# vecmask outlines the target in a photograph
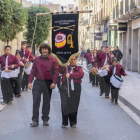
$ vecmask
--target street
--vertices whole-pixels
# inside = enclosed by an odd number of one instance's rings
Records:
[[[87,74],[83,77],[81,100],[79,108],[77,128],[72,128],[68,127],[64,129],[61,126],[61,116],[60,99],[60,95],[55,88],[54,92],[53,90],[51,105],[49,126],[46,127],[42,125],[42,121],[40,118],[39,126],[35,128],[31,128],[30,126],[32,114],[32,95],[31,91],[23,92],[21,98],[14,99],[13,105],[7,105],[4,110],[0,112],[0,140],[46,140],[44,139],[53,140],[70,140],[74,139],[81,140],[139,140],[140,136],[140,127],[119,105],[111,104],[109,99],[105,99],[104,96],[100,97],[99,94],[99,87],[93,87],[89,84],[89,80]],[[41,114],[41,107],[40,109],[40,116]]]

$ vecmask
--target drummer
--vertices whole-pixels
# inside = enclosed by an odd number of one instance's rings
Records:
[[[100,77],[100,96],[104,95],[102,94],[105,93],[105,97],[108,98],[109,98],[110,88],[110,79],[108,75],[104,75],[106,76]],[[110,50],[108,46],[105,48],[105,54],[104,52],[102,53],[97,57],[98,65],[100,64],[100,67],[102,67],[106,65],[111,65],[111,59]]]
[[[117,59],[118,58],[114,57],[112,59],[112,64],[110,67],[109,65],[108,74],[110,77],[114,74],[120,77],[122,76],[120,75],[126,76],[127,76],[127,75],[124,70],[122,66],[123,65],[121,65],[117,63]],[[111,83],[111,103],[113,103],[115,99],[115,104],[118,104],[118,98],[119,92],[119,88],[114,87]]]
[[[21,50],[20,55],[21,53],[21,58],[25,60],[26,64],[28,62],[32,62],[33,58],[32,53],[25,47],[27,47],[25,42],[22,42],[21,46]],[[22,83],[22,93],[25,89],[25,91],[28,91],[28,80],[29,76],[28,73],[27,75],[25,71],[23,76]]]
[[[62,85],[60,87],[61,100],[62,114],[62,128],[65,128],[68,124],[68,119],[70,123],[70,125],[73,129],[74,128],[76,127],[77,121],[78,106],[79,106],[81,91],[81,84],[82,80],[81,79],[83,78],[84,74],[82,67],[77,65],[77,57],[73,57],[70,62],[70,65],[68,67],[68,74],[66,74],[66,67],[63,67],[59,66],[59,71],[62,75],[63,73],[62,77],[61,82],[62,80]],[[66,106],[63,102],[62,98],[66,96],[65,95],[67,92],[65,87],[67,87],[66,80],[65,76],[66,77],[69,78],[70,95],[72,97],[71,100],[71,112],[66,112],[70,109],[66,107],[70,106],[69,105],[69,102]],[[67,102],[65,101],[64,101],[65,103]]]
[[[94,88],[94,86],[98,87],[99,78],[98,74],[97,76],[92,75],[92,79],[93,77],[92,81],[92,85]],[[97,53],[98,52],[94,51],[94,57],[95,61],[93,63],[94,68],[97,69],[98,69],[97,55]]]
[[[90,79],[89,83],[91,83],[93,78],[92,71],[91,73],[91,68],[92,68],[95,60],[94,55],[94,49],[92,49],[91,48],[90,53],[85,52],[85,56],[84,56],[88,61],[88,66],[87,67],[89,71],[89,81]],[[91,67],[90,68],[90,66],[91,66]]]
[[[27,50],[29,50],[31,54],[31,55],[33,58],[31,62],[34,62],[35,58],[35,57],[32,53],[32,47],[30,46],[28,46]]]
[[[14,91],[13,90],[13,85],[12,87],[14,80],[15,76],[14,74],[14,70],[17,69],[18,69],[19,65],[17,58],[13,55],[11,53],[11,46],[7,46],[6,45],[5,50],[6,53],[0,57],[0,63],[2,67],[1,80],[1,88],[3,96],[3,100],[2,104],[4,105],[7,104],[12,105],[13,103],[12,104],[13,99],[13,95]]]
[[[15,89],[14,92],[16,98],[17,96],[17,98],[21,96],[21,92],[22,82],[22,74],[25,63],[25,60],[21,58],[20,52],[21,51],[17,50],[15,55],[16,55],[17,58],[20,66],[19,69],[18,73],[19,72],[18,76],[15,81]]]

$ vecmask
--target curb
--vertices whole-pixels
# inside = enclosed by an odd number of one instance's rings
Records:
[[[140,110],[131,104],[131,102],[130,102],[120,95],[119,96],[119,100],[130,109],[136,114],[140,117]],[[84,67],[80,65],[87,73],[89,71]]]

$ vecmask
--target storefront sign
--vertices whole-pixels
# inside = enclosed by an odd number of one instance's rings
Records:
[[[107,41],[107,34],[103,34],[102,37],[102,41]]]
[[[94,40],[96,41],[97,40],[102,41],[102,33],[94,33]]]
[[[118,23],[118,31],[127,31],[127,23]]]
[[[109,31],[117,31],[117,25],[109,25]]]

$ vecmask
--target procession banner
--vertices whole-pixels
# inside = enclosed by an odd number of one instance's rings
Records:
[[[56,58],[60,65],[65,66],[67,65],[72,57],[78,55],[78,26],[79,14],[60,14],[58,15],[52,15],[52,55]]]

